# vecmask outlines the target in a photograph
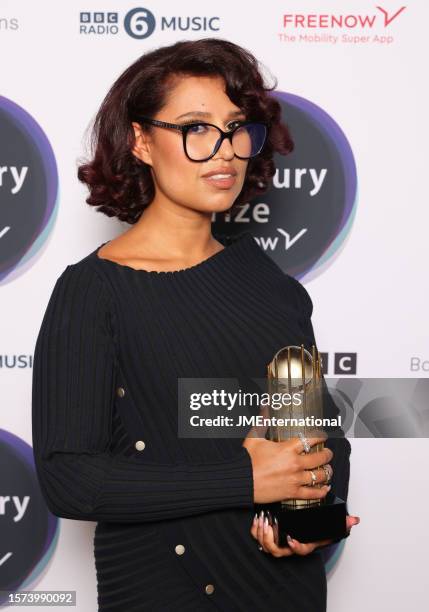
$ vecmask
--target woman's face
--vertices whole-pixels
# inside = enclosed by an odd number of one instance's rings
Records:
[[[184,207],[207,212],[221,212],[229,209],[241,191],[243,186],[248,160],[242,160],[235,157],[230,140],[224,139],[220,148],[212,158],[203,162],[192,161],[187,157],[183,148],[182,133],[177,130],[153,126],[151,135],[142,132],[138,123],[133,123],[136,136],[136,143],[133,153],[150,166],[156,190],[155,199],[159,202],[172,202]],[[224,80],[220,77],[201,77],[187,76],[175,79],[175,83],[171,89],[165,107],[153,118],[177,124],[182,124],[192,121],[204,121],[216,125],[226,132],[235,126],[235,121],[247,118],[233,102],[229,99],[224,90]],[[226,173],[230,171],[236,173],[232,184],[225,183],[219,184],[202,176],[206,173],[215,170],[222,172],[222,167]]]

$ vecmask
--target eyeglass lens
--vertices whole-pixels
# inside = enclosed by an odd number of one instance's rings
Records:
[[[205,159],[211,156],[221,136],[219,130],[215,127],[204,124],[199,124],[188,129],[186,136],[186,149],[189,157],[196,161]],[[266,129],[265,125],[257,123],[252,123],[244,126],[240,126],[234,133],[232,137],[232,145],[234,152],[238,157],[247,158],[253,157],[259,153],[264,143],[266,135]]]

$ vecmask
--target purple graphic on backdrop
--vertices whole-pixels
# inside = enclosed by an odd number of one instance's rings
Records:
[[[56,160],[48,138],[38,124],[27,111],[7,98],[0,96],[0,156],[1,162],[0,187],[0,281],[11,281],[33,265],[35,257],[39,255],[55,220],[57,210],[58,176]]]
[[[281,92],[273,92],[283,108],[283,120],[289,128],[295,146],[293,152],[286,156],[276,154],[274,158],[276,171],[273,177],[273,185],[266,193],[250,201],[248,206],[235,220],[228,219],[228,215],[218,215],[215,222],[217,232],[224,234],[238,233],[245,229],[251,231],[260,245],[284,271],[300,279],[308,280],[322,272],[339,255],[349,233],[355,215],[357,203],[357,174],[353,153],[345,134],[331,116],[315,104],[299,96]]]
[[[324,202],[326,213],[321,220],[321,226],[327,229],[323,253],[310,269],[298,271],[300,275],[305,274],[308,281],[315,274],[307,274],[310,270],[319,272],[332,263],[333,257],[339,255],[341,246],[349,232],[355,215],[357,203],[357,172],[354,156],[350,145],[343,131],[330,115],[315,104],[304,98],[291,94],[277,93],[278,99],[282,102],[294,107],[304,115],[312,132],[308,144],[307,158],[312,157],[311,144],[317,144],[322,153],[326,154],[326,167],[331,169],[333,177],[327,199],[325,194]],[[297,142],[294,154],[299,156],[301,143]]]
[[[7,431],[0,429],[0,465],[7,467],[0,472],[0,491],[3,512],[0,526],[1,556],[1,590],[12,592],[19,590],[31,589],[41,578],[55,548],[58,539],[59,523],[58,518],[49,511],[42,495],[36,473],[32,448],[21,439]],[[0,605],[5,601],[0,598]]]

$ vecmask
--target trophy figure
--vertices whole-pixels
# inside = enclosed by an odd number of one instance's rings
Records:
[[[323,419],[323,375],[321,369],[321,358],[314,344],[310,352],[302,346],[287,346],[280,349],[267,366],[268,395],[271,399],[276,394],[276,406],[272,408],[272,402],[269,403],[269,417],[285,420],[286,425],[271,424],[268,428],[265,437],[272,441],[281,441],[299,437],[303,443],[303,453],[315,452],[323,449],[325,443],[321,442],[310,448],[306,437],[320,436],[321,428],[311,425],[316,419]],[[287,534],[301,542],[312,542],[324,539],[339,539],[347,536],[346,523],[347,505],[330,490],[323,499],[288,499],[273,503],[255,504],[257,512],[262,511],[277,520],[277,527],[274,531],[277,546],[287,546]],[[308,486],[319,487],[326,483],[316,484],[312,474],[313,484]],[[287,401],[277,400],[286,397]]]

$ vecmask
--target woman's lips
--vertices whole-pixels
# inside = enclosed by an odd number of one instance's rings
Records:
[[[232,175],[224,178],[215,178],[211,176],[203,177],[205,176],[201,177],[209,183],[209,184],[222,189],[228,189],[232,187],[235,183],[236,179],[236,176]]]

